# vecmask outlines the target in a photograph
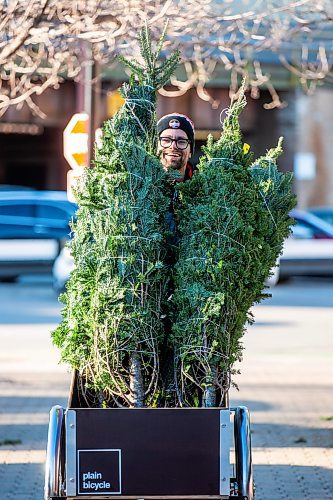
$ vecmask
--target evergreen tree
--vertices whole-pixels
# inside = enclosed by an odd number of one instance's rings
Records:
[[[147,26],[140,34],[139,40],[143,62],[123,60],[132,71],[130,81],[121,88],[125,103],[115,117],[104,124],[102,147],[96,150],[94,168],[87,170],[80,190],[76,193],[79,207],[73,228],[74,236],[70,244],[70,249],[75,261],[75,268],[70,277],[66,291],[61,298],[64,304],[63,321],[53,333],[54,343],[61,348],[63,360],[79,372],[80,379],[85,383],[83,390],[91,390],[99,396],[93,405],[139,407],[159,403],[159,352],[163,337],[161,310],[168,280],[165,264],[164,227],[169,198],[163,191],[165,174],[155,154],[156,148],[156,90],[168,81],[178,62],[178,52],[161,64],[158,60],[162,47],[164,32],[154,53]]]
[[[275,159],[282,153],[281,143],[254,162],[243,144],[238,118],[246,103],[243,89],[228,111],[220,139],[215,142],[209,138],[199,165],[199,170],[191,181],[175,184],[181,201],[175,208],[180,238],[176,265],[166,268],[167,234],[165,219],[170,201],[170,175],[166,174],[156,156],[156,90],[168,81],[178,62],[178,52],[162,64],[158,62],[164,38],[163,33],[156,51],[152,51],[150,35],[147,26],[141,33],[139,39],[143,63],[123,60],[132,70],[131,79],[121,88],[125,104],[115,117],[104,124],[102,147],[96,150],[94,168],[87,170],[77,196],[79,207],[70,248],[76,264],[62,298],[64,305],[62,322],[53,334],[54,343],[61,348],[63,360],[79,372],[83,393],[96,395],[94,401],[88,398],[90,405],[128,407],[177,405],[184,406],[219,406],[230,385],[234,363],[241,358],[241,340],[247,322],[251,322],[250,306],[264,297],[262,290],[272,267],[281,251],[283,240],[289,234],[291,221],[287,213],[296,203],[291,193],[291,177],[278,171]],[[172,334],[164,331],[163,318],[167,301],[169,275],[173,275],[175,288],[169,312],[173,323]],[[170,361],[164,352],[167,343],[168,352],[174,353],[174,373],[170,379]]]
[[[224,122],[221,137],[216,141],[209,137],[199,164],[198,171],[191,180],[177,186],[180,202],[176,210],[181,235],[178,260],[174,269],[175,291],[172,298],[173,326],[172,342],[175,358],[175,382],[179,406],[219,406],[230,386],[234,363],[241,359],[242,349],[241,340],[248,322],[252,321],[250,307],[265,296],[262,292],[266,280],[280,253],[283,241],[289,235],[291,220],[287,214],[296,201],[291,193],[291,181],[290,176],[277,172],[276,159],[281,150],[281,143],[272,151],[252,164],[252,156],[243,143],[238,118],[246,103],[243,84],[238,97],[231,105]]]
[[[269,213],[269,222],[266,228],[266,238],[269,242],[277,255],[281,254],[283,242],[283,235],[288,234],[291,221],[288,213],[296,204],[296,197],[291,195],[292,185],[292,172],[283,173],[278,170],[277,163],[277,159],[283,152],[282,145],[283,139],[280,138],[276,147],[268,150],[266,154],[253,162],[250,169],[252,177],[258,187],[263,206]]]

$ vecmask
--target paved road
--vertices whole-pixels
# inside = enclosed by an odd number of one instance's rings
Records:
[[[254,309],[256,323],[249,330],[244,338],[244,359],[240,366],[241,372],[236,378],[240,391],[231,390],[231,404],[245,404],[251,411],[254,470],[257,498],[261,500],[304,499],[333,500],[333,339],[332,331],[333,315],[333,281],[299,279],[276,287],[273,291],[273,297]]]
[[[51,345],[50,333],[59,322],[60,314],[60,306],[49,282],[27,282],[20,284],[0,284],[0,339],[1,344],[0,357],[0,444],[5,440],[20,441],[17,445],[0,445],[0,500],[43,500],[43,490],[45,453],[48,425],[48,412],[54,404],[66,405],[70,376],[65,367],[58,364],[58,350]]]
[[[231,405],[244,404],[251,409],[253,450],[257,500],[308,499],[333,500],[333,400],[332,393],[333,371],[333,337],[332,333],[333,313],[333,282],[324,280],[295,280],[273,289],[273,298],[254,308],[256,323],[249,330],[244,338],[244,359],[240,366],[241,374],[235,378],[240,390],[231,390]],[[0,500],[42,500],[45,451],[47,433],[48,411],[53,404],[66,405],[70,375],[63,366],[58,366],[58,352],[50,343],[50,332],[58,324],[60,308],[49,282],[27,281],[13,285],[0,284]],[[5,440],[11,440],[14,444],[5,444]]]

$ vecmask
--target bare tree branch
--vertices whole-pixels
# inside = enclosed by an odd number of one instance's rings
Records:
[[[191,88],[196,88],[199,96],[217,106],[205,88],[206,83],[213,77],[217,66],[222,67],[230,77],[230,93],[237,92],[239,77],[246,76],[252,95],[258,95],[259,89],[265,88],[269,90],[273,100],[267,107],[281,106],[281,103],[271,78],[264,70],[266,61],[279,65],[297,77],[306,91],[313,91],[318,83],[325,81],[332,83],[333,45],[332,41],[333,25],[333,3],[329,0],[301,0],[295,1],[277,0],[246,2],[203,0],[115,0],[111,3],[107,0],[74,0],[70,2],[63,0],[3,0],[0,10],[0,116],[9,106],[28,105],[35,114],[43,115],[36,105],[34,98],[50,87],[57,88],[64,78],[76,78],[82,67],[81,40],[92,44],[92,56],[107,68],[119,53],[132,57],[137,56],[137,32],[147,19],[154,37],[157,41],[168,20],[168,41],[164,46],[165,53],[180,48],[186,73],[186,81],[178,81],[175,77],[171,82],[177,89],[173,91],[161,90],[162,95],[181,95]]]

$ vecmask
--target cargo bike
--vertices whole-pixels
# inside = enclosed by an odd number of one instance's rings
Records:
[[[222,408],[106,408],[94,408],[80,407],[80,398],[70,398],[67,409],[57,405],[50,410],[45,478],[45,491],[44,500],[69,499],[145,499],[149,500],[232,499],[252,500],[254,496],[252,468],[250,424],[249,410],[244,406],[230,407],[227,400]]]

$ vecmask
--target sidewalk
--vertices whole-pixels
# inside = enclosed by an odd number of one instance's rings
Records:
[[[57,366],[58,353],[50,346],[49,333],[54,325],[35,325],[22,328],[19,332],[16,325],[1,325],[0,333],[2,347],[7,346],[1,351],[0,358],[1,362],[0,383],[0,443],[0,496],[1,500],[43,500],[45,452],[48,428],[48,414],[51,407],[55,404],[66,405],[69,385],[69,376],[64,369]],[[25,344],[28,337],[34,340],[34,349]],[[4,444],[5,439],[17,444]],[[23,345],[27,348],[18,350],[17,346]],[[7,356],[4,361],[4,350]]]
[[[241,374],[237,376],[240,391],[231,390],[231,405],[243,404],[249,407],[251,413],[252,447],[257,500],[271,499],[276,500],[290,499],[333,500],[333,494],[333,338],[331,331],[333,312],[331,308],[312,309],[301,307],[292,307],[260,306],[255,309],[256,323],[248,332],[245,338],[244,359],[240,366]]]
[[[240,391],[231,390],[231,405],[247,405],[251,411],[254,472],[256,487],[256,500],[333,500],[333,399],[332,395],[333,377],[333,338],[332,332],[333,309],[329,307],[316,308],[281,306],[269,302],[255,308],[256,324],[250,328],[245,337],[244,359],[240,366],[241,372],[236,378]],[[58,365],[59,351],[51,346],[50,333],[57,322],[36,324],[32,318],[30,324],[0,324],[0,331],[0,464],[0,500],[43,500],[44,469],[49,409],[55,404],[66,406],[70,380],[70,376],[65,367]],[[38,314],[48,311],[49,305],[43,305]],[[50,300],[53,309],[58,314],[59,307]],[[11,440],[12,444],[4,444],[4,440]]]

